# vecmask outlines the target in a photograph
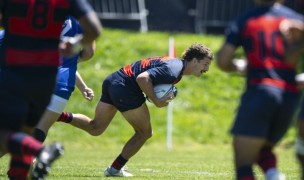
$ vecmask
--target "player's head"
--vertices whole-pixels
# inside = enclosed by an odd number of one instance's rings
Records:
[[[205,45],[197,43],[193,43],[189,48],[184,51],[182,55],[182,59],[186,60],[187,61],[192,61],[195,57],[197,60],[201,60],[205,58],[206,57],[212,60],[214,56],[213,55],[210,49],[205,46]]]

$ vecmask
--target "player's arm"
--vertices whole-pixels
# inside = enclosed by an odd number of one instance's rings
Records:
[[[163,99],[158,99],[155,94],[153,88],[152,80],[151,79],[148,72],[146,71],[137,76],[136,81],[139,86],[141,89],[157,107],[163,107],[168,105],[167,100],[169,100],[169,98]]]
[[[287,63],[293,64],[297,64],[297,63],[301,56],[303,56],[304,52],[304,22],[297,20],[284,19],[280,24],[280,31],[282,34],[285,40],[289,45],[285,53],[285,58],[286,56]]]
[[[94,56],[95,48],[96,50],[96,44],[94,40],[92,43],[88,45],[83,47],[83,48],[80,52],[80,54],[78,62],[86,61],[90,59]]]
[[[94,93],[92,89],[88,87],[82,78],[78,71],[76,71],[76,85],[78,89],[79,89],[82,94],[84,98],[90,101],[93,99],[94,95]]]
[[[247,69],[242,66],[238,66],[240,65],[234,60],[234,56],[236,49],[236,47],[231,44],[227,43],[225,43],[220,49],[217,55],[216,61],[218,66],[222,71],[229,72],[238,72],[242,74],[244,74],[246,70]]]
[[[101,33],[102,31],[102,26],[99,19],[97,15],[94,11],[91,11],[78,19],[79,23],[83,30],[83,37],[81,41],[81,44],[84,46],[91,44]]]
[[[68,38],[61,42],[59,46],[60,53],[64,56],[67,57],[71,57],[79,52],[85,47],[90,45],[93,41],[97,39],[97,37],[101,34],[102,28],[101,24],[99,20],[99,19],[94,11],[91,11],[78,18],[79,23],[82,28],[84,34],[69,38]]]
[[[291,44],[296,42],[300,40],[303,40],[304,36],[304,22],[303,22],[299,20],[295,20],[285,19],[280,24],[280,31],[284,37],[287,42]]]

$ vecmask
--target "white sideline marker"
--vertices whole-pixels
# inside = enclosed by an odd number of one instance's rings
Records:
[[[167,148],[168,150],[172,150],[173,148],[172,140],[172,136],[173,124],[172,126],[173,120],[173,101],[172,101],[170,102],[169,102],[167,110]],[[169,57],[176,57],[174,39],[173,37],[169,37],[169,49],[168,53]]]

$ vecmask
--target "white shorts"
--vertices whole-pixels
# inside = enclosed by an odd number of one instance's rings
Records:
[[[51,98],[51,100],[47,108],[49,110],[57,113],[60,114],[62,113],[68,101],[68,100],[53,94]]]

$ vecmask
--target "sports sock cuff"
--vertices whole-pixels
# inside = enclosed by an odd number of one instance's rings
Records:
[[[41,148],[42,148],[42,144],[34,138],[24,133],[15,133],[11,135],[10,136],[8,140],[8,152],[13,155],[37,155]]]
[[[238,168],[237,169],[237,180],[254,180],[254,178],[253,169],[251,165],[245,165],[243,166],[242,166]]]
[[[46,137],[46,135],[41,129],[35,128],[33,135],[34,138],[39,141],[43,143],[45,141]]]
[[[70,112],[62,112],[60,116],[60,117],[56,120],[61,122],[70,123],[73,119],[73,114]]]
[[[127,162],[129,160],[127,160],[120,155],[119,155],[112,164],[112,167],[116,169],[116,170],[120,170]]]
[[[271,148],[265,148],[260,151],[259,156],[257,163],[263,171],[264,173],[267,172],[268,169],[272,168],[276,168],[276,167],[277,162],[275,154],[273,153]]]

